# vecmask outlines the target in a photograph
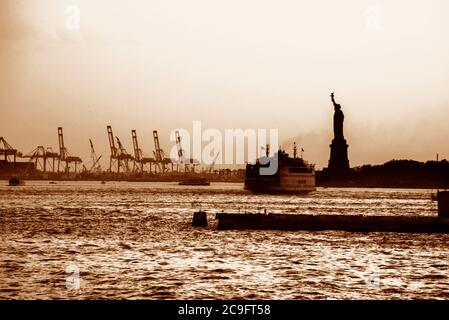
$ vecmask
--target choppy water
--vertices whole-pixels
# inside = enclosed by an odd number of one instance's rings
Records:
[[[221,211],[256,211],[265,208],[274,212],[295,212],[309,214],[365,214],[436,215],[436,204],[430,201],[429,191],[420,190],[364,189],[320,189],[308,196],[265,196],[246,193],[239,184],[214,184],[210,187],[181,187],[173,183],[137,183],[61,182],[51,186],[47,181],[29,182],[23,187],[8,187],[6,181],[0,181],[0,298],[75,299],[91,298],[198,299],[208,298],[275,299],[323,299],[434,298],[449,299],[449,235],[429,234],[425,235],[376,233],[251,231],[215,231],[214,213]],[[190,226],[193,211],[199,207],[209,212],[210,228],[196,230]]]

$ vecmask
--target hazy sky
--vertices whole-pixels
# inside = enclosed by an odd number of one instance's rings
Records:
[[[131,152],[131,129],[137,129],[142,149],[149,155],[153,151],[152,129],[158,129],[164,149],[169,149],[169,132],[176,127],[191,128],[193,120],[201,120],[204,128],[278,128],[282,147],[289,149],[293,139],[306,150],[305,157],[320,168],[327,165],[332,134],[332,106],[329,96],[333,90],[345,113],[345,134],[349,144],[350,164],[382,163],[393,158],[434,159],[436,154],[449,159],[449,0],[344,0],[338,1],[264,0],[0,0],[0,135],[25,154],[39,145],[57,147],[57,126],[64,126],[66,147],[89,163],[89,138],[93,139],[98,153],[109,156],[106,127],[109,123]],[[80,8],[80,30],[66,28],[72,12],[66,10],[71,4]]]

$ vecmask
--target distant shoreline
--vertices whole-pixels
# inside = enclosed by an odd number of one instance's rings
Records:
[[[449,189],[449,186],[414,184],[367,184],[351,182],[333,181],[335,182],[319,183],[317,181],[316,188],[342,188],[346,189],[350,188],[365,189],[407,189],[438,190]],[[171,183],[176,183],[180,181],[179,179],[103,179],[87,179],[65,178],[54,179],[48,178],[27,178],[26,181],[45,181],[52,182],[50,181],[71,182],[99,182],[97,183],[106,182],[121,182],[144,183],[149,182],[160,183],[164,182]],[[243,185],[244,181],[242,180],[211,180],[211,183],[238,183]],[[0,177],[0,181],[4,181],[4,185],[8,185],[8,178]]]

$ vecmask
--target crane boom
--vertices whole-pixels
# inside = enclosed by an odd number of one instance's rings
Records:
[[[140,162],[142,157],[141,158],[141,153],[142,153],[140,149],[138,143],[136,130],[132,130],[132,135],[133,145],[135,161]]]
[[[177,150],[179,161],[180,163],[184,163],[184,150],[182,148],[181,141],[181,137],[179,131],[175,131],[175,136],[176,140]]]
[[[58,127],[58,136],[60,155],[59,153],[58,169],[58,173],[61,163],[65,165],[64,171],[69,174],[71,164],[74,164],[74,172],[77,173],[77,166],[82,163],[82,159],[80,157],[71,155],[70,154],[64,143],[63,129],[62,127]]]
[[[165,155],[163,151],[160,146],[160,143],[157,130],[154,130],[153,133],[153,137],[155,148],[154,153],[156,165],[160,168],[161,172],[165,172]]]
[[[91,172],[94,171],[99,172],[101,171],[101,167],[99,164],[97,167],[97,165],[102,157],[102,155],[101,155],[98,157],[95,151],[93,143],[91,139],[89,139],[90,144],[91,148],[91,153],[92,165],[90,169],[87,171]]]
[[[155,147],[155,157],[157,162],[163,162],[163,152],[161,148],[160,149],[160,144],[159,140],[158,133],[155,129],[153,132],[153,136]]]
[[[111,151],[111,156],[116,157],[117,155],[117,149],[115,145],[113,131],[111,126],[107,126],[107,130],[109,143]]]
[[[67,154],[66,149],[64,145],[63,131],[62,127],[58,127],[58,137],[60,153],[60,160],[64,161],[66,158]]]

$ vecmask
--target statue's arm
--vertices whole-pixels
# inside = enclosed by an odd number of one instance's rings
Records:
[[[334,97],[334,93],[332,93],[331,96],[332,101],[334,106],[336,106],[336,103]]]

